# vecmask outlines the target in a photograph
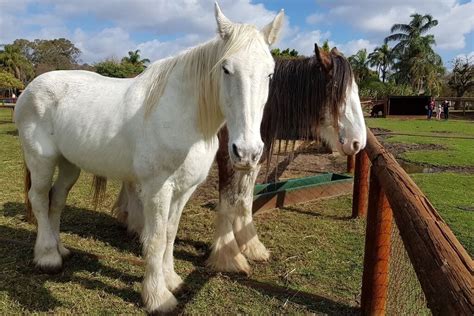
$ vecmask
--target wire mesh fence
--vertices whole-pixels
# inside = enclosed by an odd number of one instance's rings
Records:
[[[411,262],[406,251],[397,226],[394,221],[392,226],[391,239],[391,254],[389,262],[389,273],[388,296],[386,311],[386,315],[430,315],[432,314],[427,306],[427,301],[425,295],[422,290],[421,286]]]

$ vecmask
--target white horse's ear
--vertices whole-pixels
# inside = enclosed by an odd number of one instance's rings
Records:
[[[228,36],[232,28],[233,23],[223,14],[217,2],[215,2],[215,16],[217,24],[217,30],[222,39],[226,39]]]
[[[274,19],[272,22],[267,25],[261,30],[268,45],[270,45],[274,44],[277,40],[281,30],[284,20],[284,10],[282,9]]]

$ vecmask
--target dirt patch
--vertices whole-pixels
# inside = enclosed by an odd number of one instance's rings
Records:
[[[417,144],[395,143],[388,142],[385,140],[391,136],[389,135],[381,135],[376,137],[389,152],[392,153],[402,166],[408,173],[416,173],[420,172],[423,173],[446,172],[469,173],[474,173],[474,166],[438,166],[426,163],[419,163],[411,161],[401,156],[406,152],[425,150],[430,150],[434,151],[439,150],[447,150],[447,147],[437,144]],[[372,129],[375,135],[375,130],[384,130],[382,129]]]
[[[398,158],[404,153],[407,152],[411,151],[430,150],[446,150],[448,149],[444,146],[436,144],[416,144],[396,143],[384,142],[384,140],[381,136],[378,141],[382,141],[383,145],[387,149],[394,155]]]
[[[438,131],[435,130],[431,131],[431,133],[440,134],[451,134],[454,132],[448,131]]]

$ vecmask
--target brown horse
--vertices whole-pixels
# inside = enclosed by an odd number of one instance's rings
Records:
[[[315,55],[307,58],[277,59],[273,78],[270,84],[270,91],[261,126],[262,138],[265,144],[265,151],[261,163],[271,156],[273,144],[276,140],[321,139],[334,149],[346,155],[353,155],[365,147],[366,131],[357,88],[350,65],[347,60],[335,48],[329,53],[320,51],[315,43]],[[253,188],[261,165],[253,170],[233,170],[227,146],[228,130],[224,127],[219,134],[219,148],[216,158],[219,169],[219,204],[217,208],[216,230],[215,239],[208,262],[209,266],[218,271],[241,272],[249,273],[250,267],[246,258],[256,261],[267,261],[270,253],[259,240],[252,217]],[[133,184],[125,182],[114,208],[118,218],[127,225],[129,230],[140,233],[143,226],[143,220],[140,201],[137,194],[138,188]]]

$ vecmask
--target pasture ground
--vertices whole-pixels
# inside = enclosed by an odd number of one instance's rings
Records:
[[[190,314],[281,314],[356,314],[359,301],[363,257],[365,221],[349,219],[351,211],[351,197],[347,196],[326,200],[307,203],[257,214],[256,221],[261,239],[273,253],[269,263],[252,263],[253,270],[250,276],[214,273],[204,266],[212,240],[214,213],[211,206],[217,197],[216,173],[212,172],[205,186],[200,188],[185,209],[180,226],[175,253],[177,272],[184,278],[187,288],[178,298],[180,302],[179,312]],[[53,276],[38,273],[32,264],[35,227],[25,222],[22,189],[23,174],[21,153],[16,132],[8,111],[0,111],[0,314],[36,313],[95,314],[143,314],[140,298],[140,284],[144,269],[140,257],[140,246],[136,237],[129,236],[110,214],[109,209],[118,190],[118,182],[110,183],[105,201],[97,211],[93,211],[89,195],[91,176],[83,173],[71,193],[62,220],[61,237],[66,246],[73,250],[73,256],[67,261],[63,273]],[[414,177],[472,254],[472,211],[458,211],[457,207],[472,207],[472,192],[474,181],[472,174],[421,174]],[[371,126],[380,123],[381,119],[368,121]],[[312,164],[304,163],[305,173]],[[447,190],[438,190],[443,185]]]

